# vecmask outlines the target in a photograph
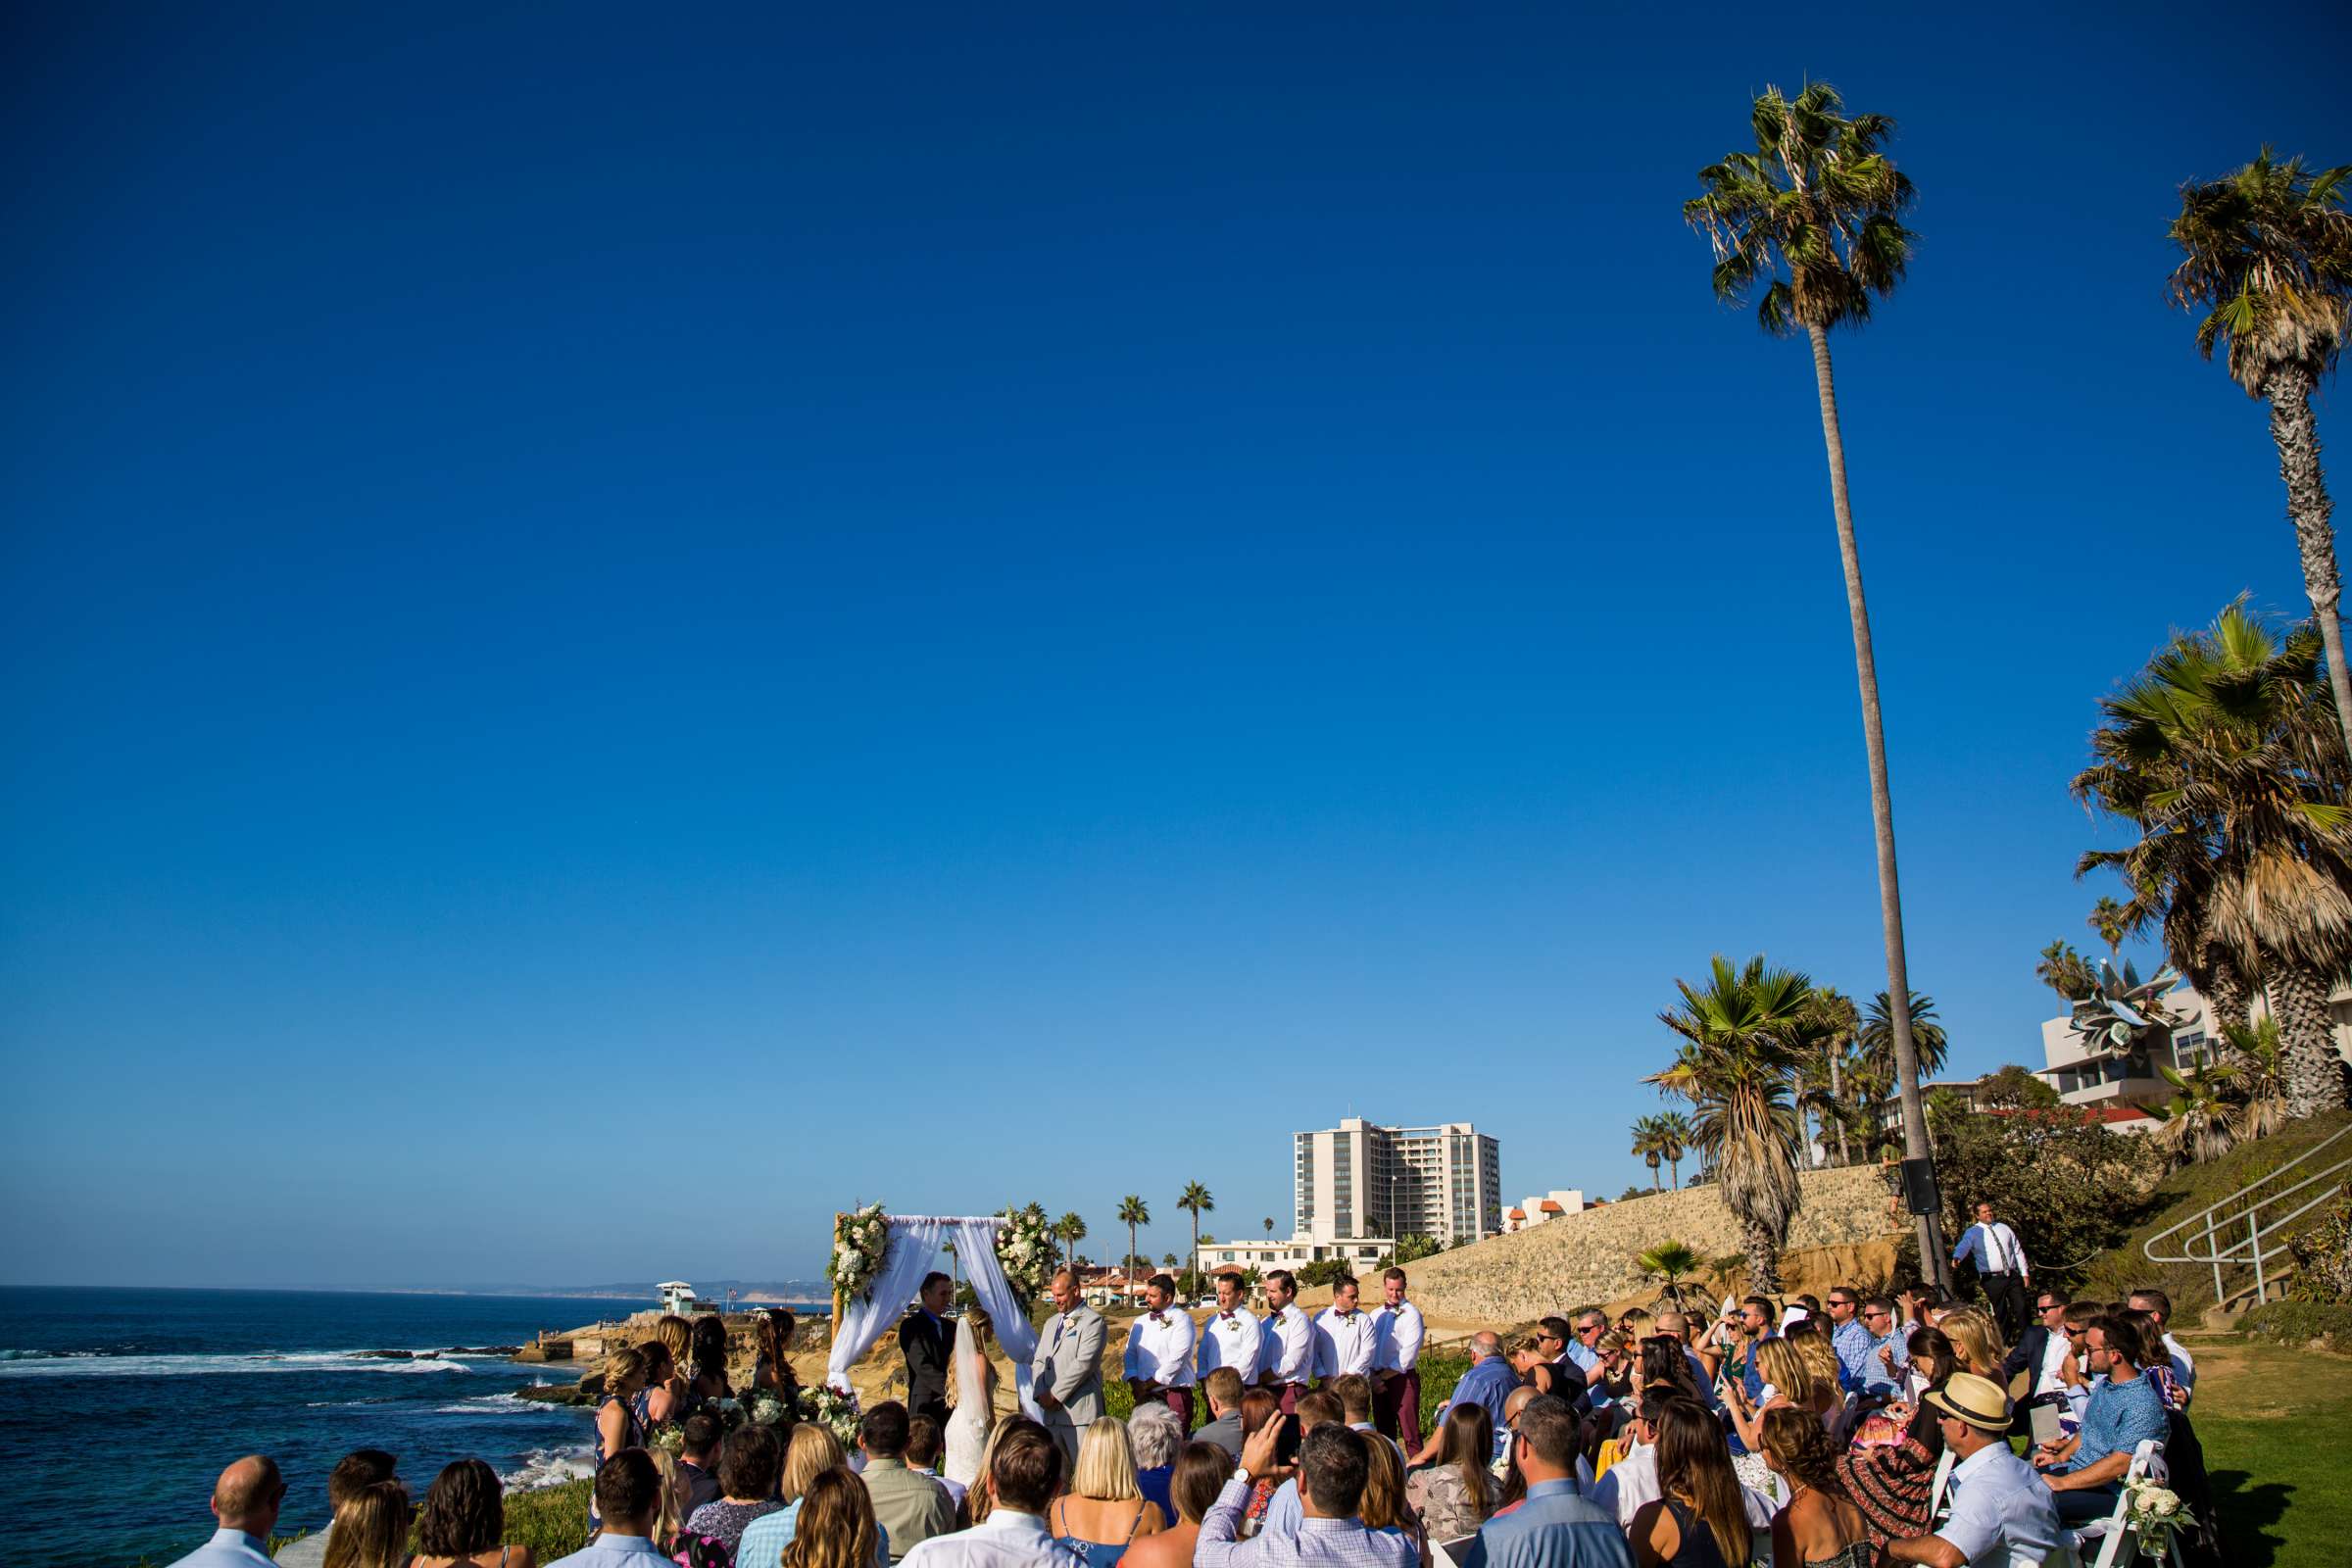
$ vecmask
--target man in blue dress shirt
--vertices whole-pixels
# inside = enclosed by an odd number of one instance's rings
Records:
[[[267,1544],[276,1522],[286,1488],[273,1459],[254,1454],[234,1461],[219,1476],[210,1504],[220,1527],[210,1541],[173,1564],[171,1568],[271,1568]]]
[[[642,1448],[626,1448],[607,1459],[597,1473],[593,1490],[603,1532],[580,1551],[556,1560],[549,1568],[665,1568],[666,1561],[650,1538],[660,1511],[662,1478],[649,1454]]]
[[[1531,1400],[1520,1412],[1512,1441],[1518,1464],[1529,1485],[1523,1506],[1489,1519],[1468,1550],[1461,1568],[1631,1568],[1633,1559],[1626,1537],[1613,1514],[1585,1497],[1575,1478],[1580,1421],[1566,1400],[1545,1394]]]
[[[1458,1381],[1446,1406],[1442,1408],[1420,1452],[1410,1458],[1413,1465],[1434,1462],[1445,1443],[1445,1411],[1458,1403],[1474,1403],[1486,1408],[1499,1444],[1506,1425],[1502,1407],[1510,1393],[1521,1385],[1520,1377],[1503,1354],[1498,1335],[1483,1330],[1472,1337],[1469,1348],[1473,1363]]]
[[[2141,1369],[2146,1352],[2135,1324],[2122,1317],[2098,1317],[2085,1330],[2090,1371],[2096,1379],[2081,1427],[2074,1438],[2041,1447],[2034,1458],[2053,1494],[2061,1520],[2077,1526],[2110,1515],[2138,1444],[2168,1438],[2170,1417],[2163,1399]]]

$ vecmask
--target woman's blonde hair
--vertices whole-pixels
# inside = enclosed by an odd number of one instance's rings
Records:
[[[665,1314],[658,1319],[654,1327],[655,1335],[671,1353],[673,1367],[682,1369],[688,1364],[692,1334],[692,1324],[686,1317],[676,1314]]]
[[[841,1445],[828,1428],[814,1422],[802,1422],[793,1428],[783,1463],[780,1491],[782,1500],[789,1503],[804,1496],[816,1477],[828,1469],[846,1464],[846,1454]]]
[[[1989,1316],[1976,1306],[1961,1306],[1945,1314],[1936,1325],[1951,1343],[1964,1370],[1998,1380],[1997,1370],[2007,1351],[1997,1327]]]
[[[1793,1342],[1816,1389],[1834,1391],[1838,1388],[1841,1368],[1834,1345],[1827,1334],[1812,1334],[1799,1337]]]
[[[1004,1422],[993,1426],[984,1445],[974,1482],[969,1486],[965,1502],[966,1512],[970,1525],[976,1527],[986,1519],[993,1507],[989,1479],[993,1472],[993,1463],[999,1443],[1006,1433],[1016,1429],[1016,1423]]]
[[[335,1511],[323,1557],[325,1568],[402,1568],[408,1559],[411,1511],[409,1495],[404,1485],[395,1479],[371,1484],[346,1499]]]
[[[622,1385],[633,1382],[642,1387],[648,1375],[645,1358],[641,1351],[633,1348],[624,1348],[614,1351],[606,1359],[603,1370],[605,1393],[618,1395]]]
[[[1107,1416],[1093,1420],[1083,1436],[1070,1490],[1075,1495],[1098,1500],[1127,1500],[1141,1497],[1131,1444],[1125,1423]]]
[[[1756,1349],[1759,1370],[1764,1381],[1772,1385],[1777,1394],[1799,1407],[1809,1407],[1814,1394],[1812,1375],[1797,1346],[1784,1337],[1763,1341]]]
[[[1506,1355],[1514,1356],[1524,1353],[1539,1353],[1543,1344],[1542,1338],[1535,1333],[1530,1332],[1514,1337],[1508,1347]]]
[[[813,1479],[803,1501],[792,1541],[783,1547],[780,1568],[870,1568],[877,1555],[878,1532],[869,1494],[862,1481],[844,1466],[823,1471]]]
[[[1385,1437],[1368,1433],[1361,1435],[1368,1458],[1365,1485],[1360,1496],[1358,1512],[1364,1528],[1375,1530],[1395,1528],[1414,1533],[1413,1516],[1406,1498],[1406,1480],[1403,1465],[1395,1445]]]
[[[684,1526],[684,1511],[680,1503],[681,1474],[677,1456],[665,1446],[652,1444],[647,1450],[661,1479],[658,1512],[651,1533],[653,1543],[659,1546],[670,1541]]]

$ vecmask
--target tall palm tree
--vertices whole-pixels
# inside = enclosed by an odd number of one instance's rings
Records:
[[[1272,1217],[1264,1217],[1261,1222],[1266,1235],[1270,1239],[1274,1233],[1275,1221]]]
[[[1074,1267],[1077,1261],[1076,1244],[1087,1236],[1088,1229],[1082,1217],[1074,1211],[1066,1211],[1052,1228],[1069,1247],[1069,1256]]]
[[[2352,675],[2348,675],[2337,607],[2341,589],[2311,394],[2338,361],[2352,308],[2352,216],[2344,208],[2352,165],[2307,172],[2300,157],[2279,164],[2266,145],[2254,161],[2217,181],[2185,183],[2170,234],[2185,255],[2170,277],[2170,296],[2184,309],[2208,308],[2198,326],[2197,345],[2206,359],[2224,345],[2228,371],[2251,398],[2265,399],[2298,544],[2305,585],[2326,652],[2327,671],[2340,731],[2352,736]]]
[[[2278,633],[2240,603],[2228,606],[2207,631],[2178,634],[2120,693],[2101,701],[2102,721],[2091,737],[2093,762],[2073,781],[2077,797],[2132,826],[2139,839],[2123,849],[2085,853],[2077,869],[2114,868],[2133,894],[2132,918],[2160,920],[2167,952],[2200,989],[2220,971],[2263,985],[2284,1043],[2290,1112],[2302,1118],[2344,1103],[2344,1091],[2326,996],[2352,956],[2352,812],[2345,805],[2344,737],[2320,670],[2323,639],[2309,624]],[[2226,1022],[2244,1022],[2241,995],[2225,1006],[2217,994],[2217,1010]]]
[[[1847,1138],[1844,1074],[1844,1056],[1859,1031],[1860,1019],[1853,1001],[1835,988],[1825,987],[1816,990],[1815,1006],[1820,1022],[1820,1054],[1825,1067],[1830,1100],[1834,1106],[1840,1165],[1851,1163],[1851,1157]]]
[[[1662,1137],[1655,1116],[1644,1116],[1637,1119],[1632,1125],[1631,1152],[1638,1157],[1644,1157],[1652,1176],[1652,1189],[1655,1190],[1655,1178],[1662,1163]]]
[[[1679,1163],[1690,1147],[1693,1135],[1691,1122],[1688,1116],[1678,1110],[1660,1113],[1655,1119],[1658,1127],[1661,1153],[1669,1164],[1673,1188],[1679,1190]]]
[[[1921,1077],[1932,1077],[1941,1070],[1948,1054],[1948,1039],[1936,1016],[1933,998],[1915,990],[1910,997],[1909,1014],[1916,1060]],[[1866,1008],[1856,1039],[1864,1054],[1886,1069],[1899,1070],[1894,1050],[1894,1018],[1887,992],[1879,992]]]
[[[2111,957],[2120,956],[2121,943],[2132,928],[2127,906],[2109,896],[2102,896],[2097,900],[2086,923],[2109,949]]]
[[[2060,939],[2041,949],[2035,976],[2069,1003],[2088,997],[2095,986],[2095,975],[2088,964],[2070,944]]]
[[[1193,1240],[1192,1248],[1193,1271],[1197,1277],[1200,1271],[1199,1258],[1200,1245],[1200,1220],[1201,1213],[1214,1210],[1214,1202],[1209,1190],[1198,1181],[1186,1184],[1178,1200],[1178,1207],[1191,1213]]]
[[[1699,172],[1702,194],[1684,204],[1685,220],[1709,237],[1715,259],[1711,281],[1718,298],[1741,303],[1761,285],[1758,321],[1775,336],[1801,329],[1810,342],[1856,663],[1872,804],[1887,987],[1896,1000],[1892,1023],[1907,1155],[1924,1160],[1933,1157],[1918,1088],[1890,793],[1875,657],[1846,475],[1829,340],[1832,329],[1868,320],[1874,297],[1888,296],[1907,269],[1914,237],[1899,219],[1915,198],[1912,185],[1880,149],[1895,128],[1887,116],[1843,116],[1840,96],[1825,83],[1811,83],[1790,100],[1772,86],[1750,106],[1755,152],[1736,152]],[[1939,1288],[1950,1283],[1936,1215],[1920,1215],[1920,1257]]]
[[[1795,1121],[1788,1100],[1791,1078],[1809,1044],[1814,1020],[1810,980],[1800,972],[1768,968],[1760,955],[1739,968],[1717,955],[1704,989],[1677,979],[1683,1004],[1658,1015],[1684,1042],[1674,1065],[1645,1079],[1663,1094],[1683,1098],[1696,1107],[1692,1141],[1713,1159],[1723,1200],[1740,1226],[1755,1290],[1779,1290],[1779,1250],[1801,1200],[1794,1156]]]
[[[1136,1229],[1151,1222],[1148,1206],[1140,1196],[1129,1195],[1122,1199],[1117,1214],[1117,1220],[1128,1227],[1130,1235],[1126,1272],[1129,1294],[1132,1298],[1136,1261]]]

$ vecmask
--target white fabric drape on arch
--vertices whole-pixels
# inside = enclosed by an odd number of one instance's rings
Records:
[[[903,1316],[924,1275],[931,1269],[945,1241],[953,1241],[977,1297],[993,1320],[997,1339],[1015,1368],[1017,1399],[1023,1411],[1037,1419],[1028,1366],[1036,1348],[1036,1335],[1005,1280],[995,1256],[996,1217],[943,1217],[887,1215],[884,1260],[869,1293],[848,1302],[828,1355],[825,1383],[846,1393],[853,1389],[848,1372]]]
[[[996,1338],[1014,1368],[1017,1402],[1023,1412],[1033,1419],[1043,1419],[1032,1394],[1031,1361],[1037,1346],[1037,1335],[1004,1277],[994,1251],[998,1221],[966,1218],[956,1221],[956,1250],[979,1301],[992,1320]]]

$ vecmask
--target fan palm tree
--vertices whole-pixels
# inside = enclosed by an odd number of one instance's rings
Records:
[[[1117,1214],[1117,1220],[1128,1227],[1130,1235],[1126,1271],[1129,1293],[1132,1298],[1136,1258],[1136,1237],[1138,1227],[1152,1222],[1148,1207],[1141,1196],[1129,1195],[1122,1199]]]
[[[2344,739],[2320,671],[2323,639],[2308,624],[2277,632],[2238,602],[2227,608],[2208,630],[2178,634],[2120,694],[2101,700],[2102,721],[2090,740],[2094,761],[2073,781],[2078,798],[2131,825],[2140,836],[2125,849],[2085,853],[2077,872],[2114,868],[2133,892],[2132,917],[2159,920],[2167,952],[2200,988],[2220,973],[2262,983],[2284,1043],[2290,1113],[2301,1118],[2344,1103],[2327,998],[2330,983],[2352,957],[2352,813],[2344,804]],[[2242,1000],[2210,993],[2224,1021],[2243,1022]]]
[[[1948,1052],[1948,1040],[1936,1014],[1935,1003],[1929,995],[1914,991],[1910,999],[1911,1035],[1919,1071],[1923,1078],[1933,1077],[1943,1067]],[[1891,1069],[1897,1067],[1893,1046],[1894,1024],[1887,992],[1879,992],[1866,1008],[1856,1040],[1863,1053],[1881,1066]]]
[[[1683,1004],[1660,1013],[1660,1020],[1685,1041],[1674,1065],[1643,1080],[1694,1105],[1693,1143],[1712,1157],[1724,1202],[1740,1226],[1755,1290],[1779,1290],[1778,1252],[1801,1200],[1794,1156],[1795,1119],[1788,1101],[1791,1078],[1810,1041],[1812,987],[1805,974],[1768,967],[1760,955],[1740,968],[1717,955],[1704,989],[1677,979]]]
[[[2095,975],[2087,963],[2070,944],[2060,939],[2041,950],[2035,971],[2036,977],[2069,1003],[2086,998],[2095,987]]]
[[[1819,1018],[1820,1055],[1824,1066],[1838,1143],[1839,1164],[1850,1164],[1850,1151],[1847,1140],[1844,1070],[1846,1053],[1859,1031],[1860,1018],[1852,1000],[1834,988],[1824,987],[1816,990],[1815,1006]]]
[[[2220,1157],[2235,1143],[2239,1113],[2233,1097],[2235,1069],[2201,1061],[2184,1073],[2159,1063],[2156,1071],[2178,1091],[2171,1101],[2157,1109],[2162,1122],[2152,1135],[2158,1146],[2180,1163],[2203,1162]]]
[[[2266,145],[2254,161],[2217,181],[2185,183],[2170,234],[2185,255],[2170,277],[2170,295],[2182,309],[2206,308],[2195,341],[2206,359],[2221,345],[2229,372],[2250,397],[2265,400],[2299,549],[2305,585],[2326,652],[2327,672],[2341,734],[2352,735],[2352,690],[2338,615],[2340,582],[2311,394],[2338,362],[2352,309],[2352,216],[2344,208],[2352,165],[2309,172],[2299,157],[2279,164]]]
[[[1715,261],[1711,280],[1718,298],[1741,303],[1760,288],[1758,321],[1775,336],[1802,329],[1810,344],[1854,650],[1871,795],[1887,988],[1897,1001],[1891,1022],[1907,1154],[1923,1160],[1932,1156],[1918,1087],[1893,824],[1878,678],[1848,487],[1829,342],[1832,329],[1868,320],[1874,297],[1886,297],[1906,271],[1914,236],[1899,220],[1915,198],[1912,185],[1880,149],[1895,128],[1888,117],[1869,114],[1845,117],[1840,96],[1825,83],[1810,83],[1791,100],[1770,86],[1750,107],[1754,152],[1735,152],[1699,172],[1702,193],[1684,204],[1685,220],[1710,239]],[[1939,1288],[1950,1282],[1936,1216],[1920,1216],[1920,1255]]]
[[[1672,1186],[1679,1191],[1679,1163],[1690,1147],[1693,1135],[1691,1122],[1688,1116],[1678,1111],[1668,1111],[1655,1116],[1660,1142],[1660,1152],[1669,1163]]]
[[[2289,1119],[2285,1062],[2277,1020],[2267,1014],[2253,1025],[2227,1021],[2222,1024],[2229,1064],[2236,1072],[2235,1089],[2239,1104],[2235,1133],[2241,1141],[2254,1141],[2274,1133]]]
[[[1264,1217],[1261,1221],[1264,1231],[1268,1238],[1271,1238],[1275,1227],[1275,1220],[1271,1217]]]
[[[2086,922],[2109,949],[2111,957],[2120,956],[2120,945],[2132,928],[2128,915],[2127,906],[2111,897],[2103,896],[2097,900]]]
[[[1656,1277],[1662,1281],[1662,1299],[1670,1299],[1678,1311],[1684,1306],[1682,1280],[1697,1273],[1703,1264],[1695,1250],[1678,1240],[1669,1239],[1643,1251],[1634,1260],[1646,1277]]]
[[[1087,1236],[1088,1229],[1082,1217],[1074,1211],[1066,1211],[1052,1227],[1055,1234],[1059,1236],[1069,1249],[1069,1256],[1074,1266],[1077,1262],[1076,1244]]]
[[[1205,1186],[1198,1181],[1186,1184],[1178,1200],[1178,1207],[1189,1212],[1192,1222],[1193,1241],[1191,1253],[1194,1273],[1199,1274],[1199,1256],[1200,1245],[1200,1214],[1214,1210],[1213,1197]]]
[[[1655,1191],[1655,1178],[1663,1161],[1662,1149],[1662,1137],[1656,1124],[1656,1116],[1644,1116],[1637,1119],[1632,1125],[1631,1153],[1645,1160],[1652,1175],[1652,1190]]]

